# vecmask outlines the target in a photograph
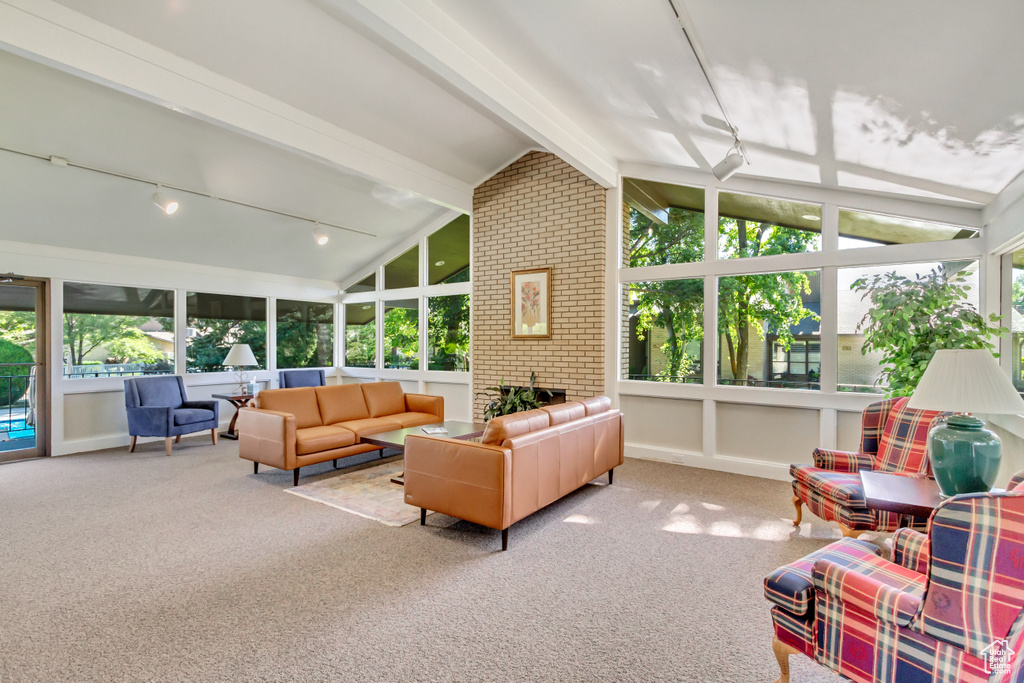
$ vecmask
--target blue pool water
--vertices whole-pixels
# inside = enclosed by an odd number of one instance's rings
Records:
[[[18,439],[30,439],[34,438],[35,434],[34,426],[27,425],[24,419],[15,419],[13,420],[0,420],[0,432],[7,432],[7,438],[11,440]]]

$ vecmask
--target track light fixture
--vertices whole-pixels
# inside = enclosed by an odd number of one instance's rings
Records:
[[[157,186],[157,190],[152,196],[153,201],[165,214],[170,215],[174,214],[179,209],[179,202],[175,199],[165,196],[162,192],[162,186],[158,184]]]
[[[326,245],[329,241],[329,237],[322,229],[319,222],[317,222],[312,232],[315,241],[317,245],[322,246]]]
[[[741,150],[741,144],[738,137],[734,137],[735,144],[729,151],[724,159],[713,168],[713,174],[721,181],[725,181],[737,172],[744,164],[745,160]]]

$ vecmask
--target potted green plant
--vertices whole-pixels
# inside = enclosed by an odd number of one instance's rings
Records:
[[[485,388],[485,392],[495,392],[484,411],[484,418],[486,422],[495,417],[541,407],[545,402],[539,397],[534,389],[535,377],[535,372],[531,372],[530,382],[528,387],[505,386],[503,379],[499,381],[499,386]],[[550,398],[552,392],[540,389]]]
[[[865,336],[862,352],[877,351],[882,353],[882,371],[880,381],[888,384],[887,397],[911,396],[936,350],[943,349],[987,349],[994,352],[995,345],[988,339],[1009,333],[1007,328],[1000,326],[1001,317],[993,314],[987,319],[965,298],[970,286],[964,284],[961,272],[949,273],[947,268],[941,266],[913,279],[899,275],[894,271],[858,279],[850,286],[874,304],[857,326]]]

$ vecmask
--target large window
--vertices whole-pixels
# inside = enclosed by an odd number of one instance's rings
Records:
[[[376,290],[376,272],[370,274],[358,282],[350,286],[346,289],[346,293],[372,291]]]
[[[931,242],[977,238],[979,234],[978,230],[961,227],[867,212],[841,209],[839,213],[839,249],[848,249],[897,244]]]
[[[216,372],[231,369],[223,367],[223,361],[232,345],[238,343],[248,344],[253,352],[258,363],[257,369],[266,369],[267,321],[267,302],[266,298],[190,292],[187,295],[187,314],[188,336],[186,343],[186,371],[190,373]]]
[[[384,266],[384,289],[412,288],[419,285],[419,245],[413,247]]]
[[[344,365],[350,367],[375,367],[376,359],[376,311],[374,302],[345,304],[345,358]]]
[[[296,301],[278,300],[276,307],[276,349],[277,367],[282,369],[297,368],[329,367],[333,365],[333,305],[328,303],[316,303]]]
[[[1011,301],[1010,318],[1002,321],[1003,326],[1011,329],[1011,348],[1010,352],[1013,382],[1018,391],[1024,394],[1024,248],[1014,251],[1011,255]]]
[[[388,301],[384,302],[384,368],[419,369],[419,322],[418,299],[403,300]]]
[[[817,270],[743,275],[718,278],[718,314],[719,336],[718,382],[725,385],[817,389],[820,385],[820,344],[816,356],[809,355],[809,344],[819,344],[820,298],[820,275]],[[795,357],[789,354],[796,343]]]
[[[446,371],[469,371],[469,346],[470,298],[468,294],[432,297],[428,301],[428,369]]]
[[[64,344],[63,375],[68,378],[102,377],[174,373],[174,294],[169,290],[64,282],[63,334]]]
[[[821,206],[750,195],[721,192],[719,196],[719,258],[737,258],[820,251],[821,246]]]
[[[848,392],[882,393],[886,389],[881,380],[882,352],[874,350],[864,352],[864,328],[867,314],[872,309],[869,287],[873,277],[889,274],[916,282],[921,281],[937,287],[947,279],[968,287],[966,301],[977,308],[979,303],[978,262],[973,260],[961,261],[933,262],[865,267],[839,268],[837,279],[838,327],[838,390]],[[863,281],[864,285],[855,288],[857,281]],[[893,316],[899,311],[892,311]]]
[[[630,267],[636,267],[702,261],[704,254],[704,189],[631,179],[624,179],[624,188],[629,234],[628,254]]]
[[[702,370],[704,282],[702,278],[632,283],[627,288],[629,300],[629,333],[628,342],[623,350],[625,357],[624,379],[693,383],[702,383]]]
[[[459,283],[469,281],[470,251],[470,219],[468,215],[461,215],[428,237],[428,285]]]

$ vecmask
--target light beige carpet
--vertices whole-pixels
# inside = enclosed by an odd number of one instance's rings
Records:
[[[420,516],[420,509],[405,503],[403,499],[403,487],[392,482],[392,478],[401,474],[404,468],[403,459],[398,459],[390,462],[287,489],[286,492],[395,527],[404,526],[418,520]]]

